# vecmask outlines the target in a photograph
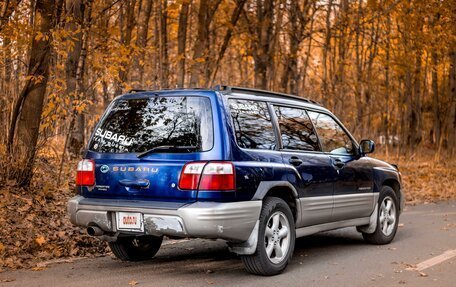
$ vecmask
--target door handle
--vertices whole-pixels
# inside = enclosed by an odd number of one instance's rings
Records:
[[[333,159],[333,165],[338,168],[340,169],[344,167],[345,165],[345,163],[341,160],[337,158],[335,159]]]
[[[289,159],[289,163],[293,165],[294,166],[298,166],[302,164],[303,162],[302,160],[297,157],[292,157]]]
[[[149,180],[145,179],[130,180],[128,179],[121,179],[123,180],[119,180],[120,185],[127,187],[142,188],[146,188],[148,187],[150,183]]]

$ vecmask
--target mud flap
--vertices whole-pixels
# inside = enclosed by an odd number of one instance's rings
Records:
[[[228,246],[230,251],[239,255],[251,255],[255,253],[257,247],[258,239],[259,225],[259,221],[258,219],[247,241],[240,243],[236,243],[228,242]]]

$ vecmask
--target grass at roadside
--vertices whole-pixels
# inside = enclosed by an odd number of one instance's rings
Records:
[[[456,159],[447,158],[438,162],[434,161],[434,154],[428,150],[424,150],[419,157],[415,157],[409,158],[405,157],[395,158],[397,157],[389,158],[382,154],[374,154],[373,156],[398,165],[400,171],[402,176],[402,184],[406,199],[406,204],[414,204],[430,202],[434,202],[452,199],[456,199]]]

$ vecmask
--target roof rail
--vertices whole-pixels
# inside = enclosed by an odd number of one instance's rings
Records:
[[[148,92],[157,92],[161,91],[178,90],[205,90],[205,88],[198,88],[200,87],[193,88],[189,88],[177,87],[175,88],[167,88],[149,89],[131,89],[127,92],[129,93],[133,93]]]
[[[153,90],[139,89],[131,89],[127,92],[129,93],[133,93],[146,92],[151,91]]]
[[[214,90],[221,91],[229,93],[238,91],[239,92],[245,92],[255,94],[262,94],[274,97],[286,98],[295,99],[322,106],[321,105],[321,104],[316,101],[310,99],[288,94],[283,93],[264,90],[252,88],[239,87],[235,86],[218,85],[214,87]]]

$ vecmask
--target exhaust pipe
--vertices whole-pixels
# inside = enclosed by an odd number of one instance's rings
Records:
[[[89,226],[87,229],[87,231],[88,235],[93,236],[100,236],[104,234],[104,231],[98,227],[96,226]]]

